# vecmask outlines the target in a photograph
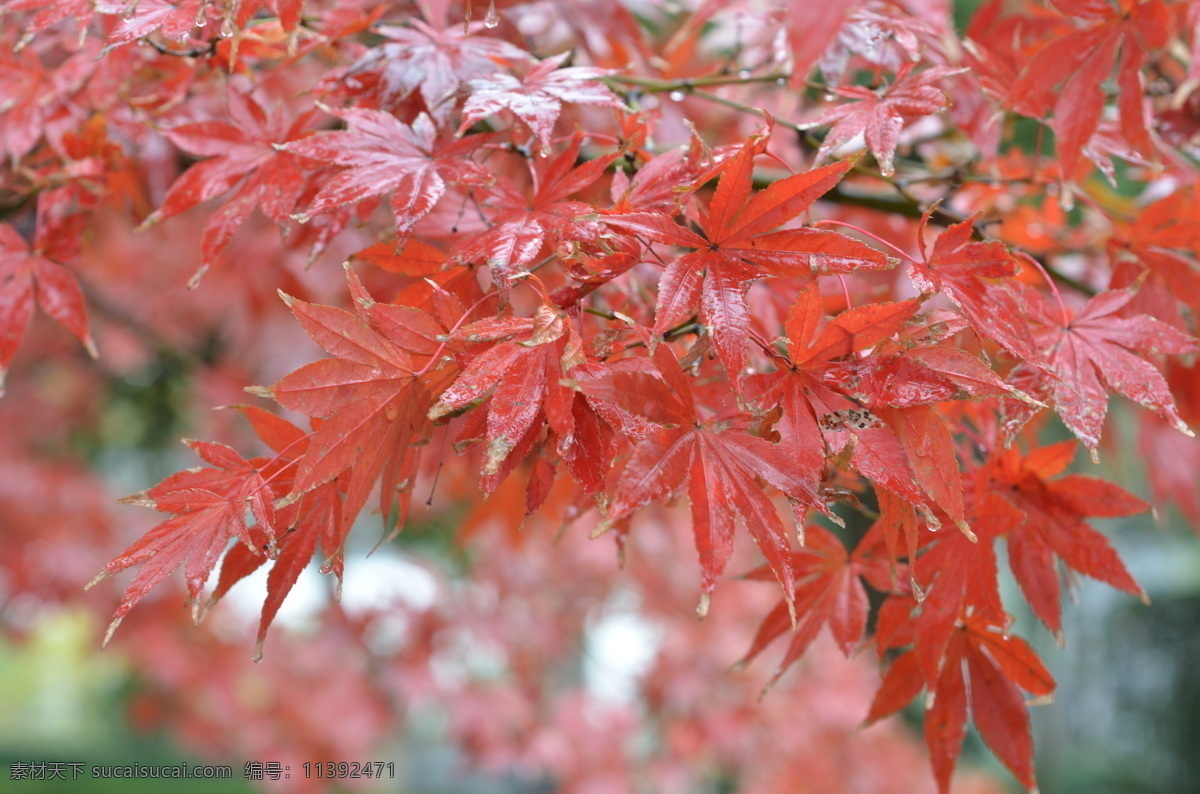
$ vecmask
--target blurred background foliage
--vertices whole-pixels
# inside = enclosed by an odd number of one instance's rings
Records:
[[[1200,665],[1200,550],[1189,527],[1172,508],[1156,515],[1099,522],[1153,602],[1149,607],[1089,580],[1075,580],[1076,604],[1065,611],[1065,646],[1062,650],[1029,612],[1018,613],[1014,630],[1030,638],[1060,684],[1053,704],[1032,709],[1041,789],[1066,794],[1169,794],[1200,789]],[[66,606],[29,599],[7,600],[0,608],[9,636],[0,638],[0,761],[6,779],[14,762],[55,761],[93,764],[232,764],[233,781],[172,781],[172,791],[218,794],[255,791],[243,778],[243,763],[257,758],[200,757],[183,749],[161,726],[171,706],[154,707],[161,691],[141,678],[119,640],[104,653],[99,650],[107,599],[89,598]],[[185,434],[198,421],[188,397],[193,388],[191,367],[169,357],[151,364],[149,370],[107,382],[97,421],[72,444],[112,481],[114,494],[129,483],[145,483],[179,467],[183,456],[169,440]],[[387,749],[371,759],[396,762],[400,781],[356,786],[353,790],[429,794],[497,794],[556,790],[550,783],[499,772],[473,772],[460,751],[446,741],[446,714],[433,707],[410,711],[379,746]],[[429,561],[460,582],[471,577],[472,554],[451,540],[463,512],[451,511],[434,523],[417,521],[378,556],[385,560],[403,553]],[[249,662],[256,595],[247,593],[244,604],[195,629],[176,611],[181,630],[227,632],[248,681],[271,678],[272,640],[262,665]],[[1083,461],[1074,468],[1125,484],[1144,496],[1145,466],[1168,463],[1141,459],[1128,443],[1113,442],[1098,470]],[[284,612],[274,631],[302,644],[324,629],[312,606],[327,596],[309,594],[310,603]],[[161,791],[159,780],[81,780],[69,789],[88,793]],[[967,763],[994,770],[998,779],[1018,791],[972,732],[965,756]],[[1115,438],[1133,439],[1133,418],[1124,401],[1114,404]],[[61,781],[21,781],[5,791],[62,792]],[[1007,604],[1023,604],[1003,562]],[[910,729],[919,737],[919,703],[910,707]],[[587,649],[579,648],[574,676],[581,677]],[[1049,426],[1044,441],[1061,441],[1063,429]],[[180,598],[168,592],[163,599],[176,609]],[[351,563],[351,582],[365,574]],[[369,549],[364,546],[347,555],[362,557]]]

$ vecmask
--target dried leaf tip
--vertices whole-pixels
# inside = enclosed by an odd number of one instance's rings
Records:
[[[973,543],[977,543],[978,539],[977,537],[970,528],[964,519],[958,519],[954,522],[958,528],[969,541]]]
[[[209,267],[207,263],[201,265],[189,279],[187,283],[187,290],[194,290],[198,288]]]
[[[117,504],[142,506],[145,507],[156,508],[157,504],[154,500],[149,498],[146,491],[141,491],[117,500]]]
[[[283,302],[290,308],[292,307],[296,300],[294,297],[286,293],[280,288],[277,292]]]
[[[1009,394],[1016,399],[1033,407],[1040,409],[1045,409],[1050,406],[1034,398],[1019,389],[1009,387]]]
[[[910,575],[910,585],[914,599],[919,603],[923,602],[926,596],[925,592],[918,582],[915,575]]]
[[[112,638],[116,630],[123,620],[123,615],[113,620],[110,624],[107,630],[101,645],[102,650],[106,647]]]
[[[269,399],[273,399],[274,395],[271,387],[265,386],[250,386],[244,388],[244,391],[255,396],[262,397]]]
[[[711,603],[711,594],[707,592],[702,594],[697,607],[697,615],[700,620],[706,619]]]
[[[589,539],[595,539],[612,529],[613,523],[611,520],[603,520],[593,528],[589,534]]]
[[[304,494],[293,493],[275,501],[274,505],[275,509],[279,510],[287,507],[299,500]]]
[[[213,595],[205,601],[202,607],[201,607],[197,623],[203,622],[212,609],[221,599],[221,597],[217,595]]]
[[[156,211],[146,217],[138,226],[134,228],[134,233],[140,233],[145,231],[160,222],[161,218],[161,214]]]

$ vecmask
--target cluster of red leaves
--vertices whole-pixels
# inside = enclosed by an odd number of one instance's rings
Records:
[[[1130,397],[1187,435],[1190,402],[1178,409],[1168,384],[1195,381],[1188,357],[1161,374],[1162,356],[1193,356],[1200,221],[1185,184],[1196,178],[1195,123],[1184,112],[1200,79],[1186,57],[1195,4],[1150,2],[984,3],[960,40],[947,19],[924,18],[921,3],[834,1],[810,25],[806,3],[776,3],[794,52],[782,51],[761,19],[737,46],[744,72],[718,62],[705,37],[753,19],[740,4],[706,4],[694,13],[660,8],[652,20],[560,2],[553,25],[530,39],[526,4],[471,9],[447,0],[408,6],[148,0],[126,6],[8,1],[4,19],[23,19],[25,35],[0,33],[0,141],[14,225],[0,226],[0,377],[14,360],[36,303],[94,352],[77,269],[97,275],[96,302],[115,323],[128,313],[105,295],[121,274],[87,263],[106,243],[87,232],[135,215],[150,235],[206,207],[193,288],[254,292],[276,285],[301,328],[327,355],[251,392],[307,420],[299,425],[257,406],[240,407],[269,456],[247,457],[218,442],[188,442],[206,465],[178,473],[133,499],[170,516],[106,565],[99,579],[140,565],[108,630],[180,566],[194,607],[221,562],[214,600],[270,560],[258,645],[304,567],[315,558],[341,579],[346,536],[373,496],[386,526],[404,527],[417,480],[445,462],[428,442],[449,437],[485,496],[515,482],[524,494],[515,521],[546,511],[612,534],[623,552],[632,534],[655,531],[640,515],[686,496],[699,568],[702,617],[745,529],[783,595],[750,644],[747,663],[785,634],[791,641],[773,680],[804,654],[825,624],[847,657],[870,641],[888,669],[868,719],[884,717],[927,689],[926,735],[939,788],[947,790],[970,715],[985,741],[1026,787],[1035,786],[1026,694],[1048,698],[1055,682],[1019,637],[1000,597],[996,548],[1002,541],[1020,591],[1049,630],[1061,633],[1060,564],[1136,596],[1141,590],[1090,518],[1134,515],[1148,506],[1114,484],[1066,472],[1075,442],[1040,446],[1036,431],[1049,408],[1096,457],[1111,392]],[[271,285],[238,241],[258,210],[282,233],[259,245],[316,262],[328,248],[349,255],[347,309],[312,300],[299,277]],[[1134,201],[1097,180],[1117,170],[1154,186]],[[169,183],[149,163],[171,149],[198,159]],[[1154,490],[1198,512],[1185,482],[1151,471]],[[993,124],[1004,112],[1039,124],[1036,142]],[[1182,444],[1156,428],[1145,444]],[[1115,97],[1101,87],[1115,73]]]

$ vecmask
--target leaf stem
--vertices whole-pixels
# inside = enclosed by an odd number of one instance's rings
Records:
[[[489,299],[498,297],[498,293],[490,292],[483,296],[467,309],[451,329],[447,332],[447,340],[441,343],[432,356],[430,360],[424,368],[418,372],[414,373],[414,378],[420,378],[429,372],[440,359],[441,355],[449,341],[449,337],[462,326],[465,320],[478,308]]]
[[[913,257],[893,244],[870,232],[856,225],[841,221],[829,219],[813,222],[812,226],[825,225],[834,225],[848,228],[866,236],[887,247],[909,262],[918,263]]]
[[[683,78],[669,80],[631,75],[617,75],[606,78],[606,82],[614,82],[625,85],[635,86],[646,93],[660,93],[674,91],[688,92],[698,88],[718,86],[760,83],[772,83],[788,79],[788,75],[774,72],[760,75],[749,75],[731,74]],[[823,88],[825,86],[813,86]]]
[[[1070,326],[1070,319],[1066,308],[1056,284],[1049,274],[1044,266],[1036,259],[1023,251],[1018,250],[1014,250],[1014,253],[1031,264],[1037,269],[1049,286],[1054,295],[1060,311],[1064,329]]]

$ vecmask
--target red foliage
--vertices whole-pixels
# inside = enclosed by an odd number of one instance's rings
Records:
[[[1092,519],[1140,514],[1150,506],[1111,482],[1069,473],[1075,442],[1041,445],[1037,415],[1052,411],[1097,459],[1113,392],[1151,409],[1141,431],[1153,493],[1196,520],[1196,339],[1200,222],[1195,203],[1196,2],[986,2],[960,37],[941,3],[926,2],[766,3],[638,4],[638,14],[600,2],[518,3],[144,0],[126,5],[7,0],[0,13],[0,385],[11,367],[0,468],[34,487],[0,488],[15,588],[61,591],[63,573],[36,582],[26,500],[52,501],[90,478],[68,450],[102,410],[99,388],[168,350],[191,363],[204,405],[237,403],[241,386],[290,414],[239,404],[256,440],[236,420],[214,420],[210,432],[234,443],[187,442],[207,465],[175,474],[133,499],[170,515],[110,561],[96,581],[139,565],[107,633],[180,566],[197,616],[269,562],[258,646],[311,560],[342,581],[352,525],[372,503],[392,538],[411,520],[417,483],[473,505],[456,542],[480,552],[466,576],[496,588],[491,600],[441,585],[436,606],[391,605],[407,621],[405,647],[388,656],[365,639],[389,613],[332,610],[336,633],[380,656],[344,692],[349,701],[453,699],[452,734],[483,763],[526,764],[580,790],[630,790],[634,779],[678,791],[723,768],[747,791],[797,791],[799,774],[756,743],[811,740],[788,716],[820,700],[800,674],[755,706],[751,684],[716,685],[726,647],[748,648],[743,665],[789,637],[771,684],[804,657],[818,681],[835,663],[816,639],[825,625],[845,657],[872,643],[887,667],[867,721],[893,713],[927,690],[925,732],[938,789],[948,791],[969,719],[1024,787],[1036,786],[1025,694],[1048,699],[1056,684],[1013,625],[1000,594],[999,544],[1033,613],[1061,639],[1060,564],[1135,596],[1143,593]],[[552,690],[548,672],[614,591],[616,557],[574,537],[611,531],[649,619],[670,637],[639,684],[648,710],[664,725],[656,756],[631,751],[636,715],[597,708],[579,688]],[[470,631],[503,647],[508,680],[436,680],[452,631]],[[178,665],[178,685],[205,688],[239,675],[220,640],[201,634],[195,658],[158,659],[149,640],[128,640],[149,666]],[[678,606],[697,597],[695,576],[679,572],[681,533],[698,554],[700,617],[722,587],[707,624],[681,623]],[[261,749],[348,753],[320,723]],[[315,662],[276,681],[280,701],[327,685]],[[114,552],[111,527],[90,483],[74,508]],[[773,609],[754,584],[721,581],[729,566],[766,562],[747,578],[775,581],[784,600]],[[813,790],[890,785],[814,765]],[[98,358],[87,362],[32,319],[37,305]],[[243,702],[222,716],[191,714],[198,731],[234,731]],[[337,664],[338,644],[322,637],[311,657]],[[326,355],[312,360],[283,307]],[[163,615],[121,633],[167,632]],[[711,686],[719,703],[706,712],[693,701]],[[564,743],[561,732],[595,733],[596,742]],[[384,720],[377,704],[361,714],[370,729]],[[52,529],[44,554],[70,544]],[[479,724],[500,711],[510,727]],[[573,539],[551,546],[555,527]]]

